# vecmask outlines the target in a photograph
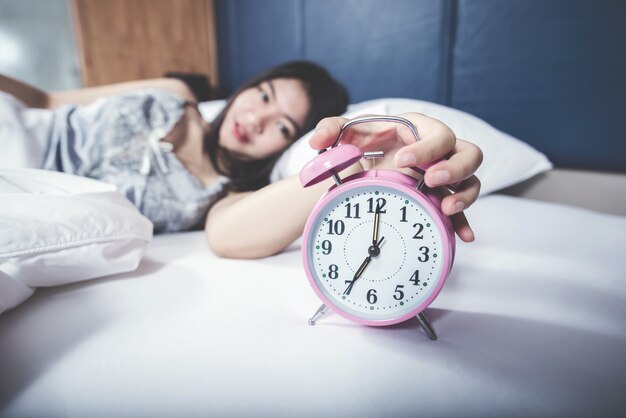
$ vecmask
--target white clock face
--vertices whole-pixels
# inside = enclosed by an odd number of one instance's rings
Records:
[[[383,320],[397,318],[410,312],[423,303],[436,288],[441,275],[444,256],[442,234],[433,218],[416,199],[394,188],[382,186],[360,186],[340,193],[323,207],[311,229],[308,238],[308,252],[309,268],[318,287],[331,303],[351,315],[368,320]]]

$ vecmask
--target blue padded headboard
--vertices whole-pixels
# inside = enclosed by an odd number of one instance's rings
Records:
[[[350,90],[352,102],[383,97],[408,97],[440,103],[472,113],[541,150],[558,166],[626,172],[626,52],[626,2],[605,0],[310,0],[274,0],[270,1],[216,0],[222,95],[228,94],[250,76],[274,64],[295,59],[308,59],[324,65]]]

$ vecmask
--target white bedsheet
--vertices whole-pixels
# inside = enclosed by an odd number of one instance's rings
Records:
[[[0,317],[0,416],[91,417],[237,417],[326,416],[349,417],[381,417],[624,416],[626,380],[626,219],[563,206],[498,195],[481,198],[468,213],[478,239],[472,245],[460,244],[454,269],[442,293],[427,312],[440,338],[435,342],[429,341],[414,321],[383,329],[359,326],[330,313],[315,326],[307,326],[307,318],[320,306],[302,271],[298,248],[264,260],[241,261],[218,259],[208,250],[202,232],[156,237],[136,273],[37,291],[31,300]]]

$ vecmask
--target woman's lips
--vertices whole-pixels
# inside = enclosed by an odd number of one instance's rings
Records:
[[[245,144],[250,142],[249,138],[246,132],[240,124],[236,122],[234,122],[232,131],[234,135],[238,142]]]

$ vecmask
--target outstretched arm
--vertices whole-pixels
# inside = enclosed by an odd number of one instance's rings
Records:
[[[210,247],[219,256],[233,258],[261,258],[279,253],[301,235],[308,217],[315,204],[332,183],[331,179],[307,188],[302,187],[296,176],[269,185],[255,192],[237,193],[231,194],[215,204],[208,215],[205,229]],[[359,163],[343,171],[341,175],[346,176],[363,170]]]
[[[164,90],[174,94],[185,100],[197,101],[194,95],[184,82],[180,80],[171,78],[158,78],[156,79],[151,79],[132,81],[68,91],[49,93],[48,108],[55,108],[65,104],[88,104],[100,98],[118,95],[147,88],[154,88]]]
[[[195,97],[185,83],[180,80],[171,78],[162,78],[132,81],[68,91],[56,92],[48,92],[7,76],[0,75],[0,89],[16,97],[30,107],[45,108],[53,109],[66,104],[88,104],[102,97],[112,96],[147,88],[155,88],[168,91],[186,100],[196,101]]]
[[[258,258],[273,255],[283,250],[301,234],[307,219],[315,204],[334,181],[330,179],[304,190],[295,176],[265,187],[257,191],[230,195],[213,206],[207,218],[206,229],[209,245],[218,256],[236,258]],[[470,206],[478,196],[480,183],[473,174],[482,161],[482,154],[478,148],[470,143],[458,140],[447,126],[440,122],[420,114],[413,113],[403,115],[418,127],[422,140],[418,142],[401,130],[393,132],[386,126],[373,128],[365,126],[344,137],[345,141],[359,146],[362,151],[383,149],[387,157],[376,166],[400,169],[433,161],[444,156],[449,158],[429,167],[425,175],[426,184],[433,187],[458,183],[457,192],[443,199],[442,206],[444,213],[451,215],[457,233],[462,240],[469,242],[474,239],[473,233],[461,210]],[[312,147],[317,149],[331,146],[346,120],[342,118],[328,118],[321,121],[310,141]],[[342,177],[367,168],[367,162],[361,161],[343,172]],[[445,177],[437,174],[444,171]]]

